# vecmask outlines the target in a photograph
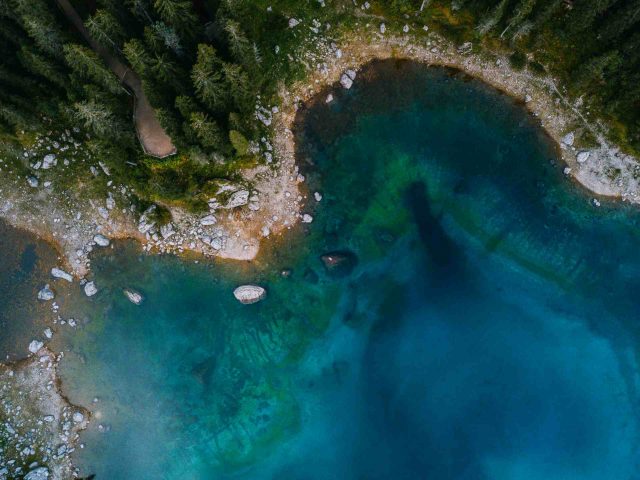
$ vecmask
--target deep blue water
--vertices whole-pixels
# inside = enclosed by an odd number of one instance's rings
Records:
[[[316,205],[309,200],[315,220],[283,240],[277,249],[250,263],[200,263],[168,257],[146,256],[127,243],[94,259],[95,278],[101,292],[91,300],[79,297],[69,310],[82,325],[58,337],[67,354],[63,366],[64,385],[72,400],[91,407],[95,416],[77,459],[84,473],[95,473],[98,479],[287,479],[640,480],[640,439],[638,350],[640,273],[639,216],[635,209],[611,201],[594,208],[588,195],[562,175],[557,151],[523,106],[476,81],[451,71],[391,60],[366,66],[351,91],[334,90],[335,102],[325,105],[326,92],[300,111],[297,131],[298,159],[309,181],[309,194],[319,190],[325,198]],[[318,256],[337,249],[353,252],[359,261],[352,274],[338,278],[325,272]],[[239,306],[230,293],[243,282],[256,282],[268,287],[268,299],[254,306]],[[123,287],[137,287],[147,298],[140,308],[129,303],[120,292]]]

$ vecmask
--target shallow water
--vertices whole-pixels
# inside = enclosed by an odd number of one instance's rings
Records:
[[[95,417],[77,457],[84,473],[95,473],[97,479],[416,479],[512,480],[555,479],[640,479],[640,439],[638,349],[640,266],[638,213],[618,203],[593,207],[588,196],[562,176],[555,149],[523,107],[482,84],[450,71],[401,62],[382,62],[365,67],[351,91],[335,90],[333,103],[325,105],[323,95],[300,114],[297,133],[300,160],[311,192],[320,191],[325,198],[313,208],[314,222],[282,240],[281,248],[251,264],[214,262],[210,264],[143,255],[130,243],[106,252],[92,261],[100,293],[92,299],[77,298],[66,314],[77,316],[81,325],[58,336],[56,344],[67,352],[63,365],[64,385],[72,400],[91,407]],[[352,274],[339,279],[325,272],[318,255],[333,250],[353,251],[359,262]],[[253,281],[268,287],[268,299],[254,306],[240,306],[231,295],[234,286]],[[146,300],[140,308],[128,303],[121,289],[140,289]]]

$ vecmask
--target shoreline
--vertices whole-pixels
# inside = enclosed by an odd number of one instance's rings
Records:
[[[0,451],[0,460],[6,454],[5,462],[0,462],[0,478],[20,478],[30,472],[45,473],[53,480],[63,480],[77,476],[71,457],[79,443],[79,433],[87,427],[90,416],[89,410],[72,404],[61,392],[61,380],[57,373],[58,363],[62,355],[55,355],[46,347],[42,347],[34,354],[20,361],[9,363],[0,363],[0,413],[10,419],[10,423],[0,424],[0,435],[5,443],[4,451]],[[44,459],[44,464],[37,463]]]
[[[133,239],[140,242],[142,251],[181,254],[191,252],[204,256],[241,261],[253,261],[269,241],[269,237],[280,236],[303,219],[305,204],[314,202],[306,188],[299,188],[305,179],[299,172],[296,160],[296,141],[294,134],[298,106],[330,88],[340,88],[340,77],[348,70],[356,71],[369,62],[388,59],[415,61],[432,66],[452,68],[481,81],[521,102],[558,146],[560,157],[566,165],[565,175],[587,190],[595,206],[600,205],[599,196],[640,204],[640,167],[637,160],[606,143],[601,126],[588,121],[577,107],[566,100],[551,77],[541,77],[511,68],[507,57],[489,52],[471,53],[472,46],[457,47],[436,34],[398,36],[378,33],[377,26],[368,25],[369,29],[351,34],[332,46],[316,69],[308,72],[306,79],[280,91],[281,106],[271,108],[272,116],[269,122],[273,132],[272,142],[267,144],[277,161],[274,165],[265,163],[244,172],[245,185],[231,187],[246,194],[244,202],[232,208],[216,206],[198,216],[176,207],[169,208],[173,218],[168,227],[160,227],[146,218],[148,211],[138,215],[133,208],[100,207],[97,200],[82,198],[82,193],[71,192],[68,199],[49,198],[46,191],[33,193],[25,186],[0,186],[0,194],[4,193],[0,208],[0,216],[13,226],[34,233],[40,238],[54,245],[65,265],[76,277],[83,278],[90,273],[89,253],[100,248],[93,239],[98,233],[111,239]],[[127,186],[114,185],[115,198],[127,206]],[[598,146],[588,146],[587,136],[597,138]]]
[[[507,55],[496,55],[492,62],[482,58],[480,54],[464,52],[436,34],[430,34],[425,38],[392,35],[373,32],[358,32],[334,49],[332,56],[328,57],[322,69],[311,72],[306,80],[293,86],[283,99],[287,118],[284,133],[295,128],[295,118],[298,104],[307,103],[330,88],[340,88],[340,80],[347,70],[357,71],[370,62],[389,59],[414,61],[435,67],[452,68],[486,84],[522,103],[529,113],[538,119],[540,126],[556,144],[560,158],[566,164],[565,175],[591,196],[593,205],[599,206],[598,197],[636,204],[640,204],[640,162],[630,155],[625,154],[607,142],[601,125],[596,126],[587,120],[577,106],[571,104],[561,93],[553,79],[549,76],[539,77],[525,71],[518,71],[510,67]],[[599,145],[591,146],[585,136],[594,136]],[[287,144],[289,150],[295,152],[295,144]]]

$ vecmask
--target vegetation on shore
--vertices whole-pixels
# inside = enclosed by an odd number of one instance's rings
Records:
[[[640,0],[627,0],[383,0],[355,3],[350,0],[102,0],[73,2],[93,38],[142,77],[143,88],[179,153],[164,160],[143,155],[134,135],[131,97],[115,76],[51,1],[43,0],[0,0],[0,46],[4,58],[0,70],[0,135],[2,155],[13,161],[13,172],[28,174],[30,160],[22,156],[23,149],[32,149],[37,137],[76,128],[92,158],[107,166],[114,179],[131,186],[142,202],[157,201],[179,204],[195,210],[206,207],[206,199],[216,194],[221,179],[240,180],[242,168],[271,160],[269,125],[280,87],[301,79],[309,69],[316,69],[333,41],[367,23],[375,25],[383,21],[399,33],[406,24],[412,34],[424,34],[423,24],[461,45],[470,41],[476,53],[499,50],[510,55],[512,67],[543,74],[547,71],[560,79],[572,98],[589,104],[596,117],[606,119],[612,139],[630,151],[640,152]],[[91,181],[91,175],[78,171],[73,180]],[[68,180],[57,183],[71,189]]]

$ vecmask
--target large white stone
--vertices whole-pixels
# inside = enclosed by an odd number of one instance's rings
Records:
[[[340,79],[340,83],[344,89],[349,89],[353,86],[353,81],[350,77],[345,74],[343,74]]]
[[[94,295],[98,292],[97,288],[94,282],[92,280],[91,282],[87,282],[84,286],[84,291],[86,295],[86,296],[90,297]]]
[[[33,353],[34,354],[38,352],[44,345],[44,343],[40,341],[36,340],[32,340],[34,341],[31,341],[28,347],[29,352]]]
[[[49,284],[46,284],[38,293],[38,297],[37,295],[38,300],[47,301],[53,300],[55,296],[54,292],[51,290]]]
[[[24,478],[24,480],[48,480],[49,478],[49,470],[45,467],[38,467],[28,473],[27,474]]]
[[[68,273],[61,269],[56,267],[52,268],[51,273],[53,277],[63,279],[69,282],[73,282],[73,277]]]
[[[578,163],[583,164],[581,163],[585,163],[588,159],[590,155],[590,152],[588,151],[582,151],[578,153],[576,158]]]
[[[136,305],[140,305],[142,303],[143,299],[142,295],[139,293],[135,291],[127,289],[124,289],[123,291],[125,295],[130,301]]]
[[[241,190],[232,194],[227,203],[226,206],[227,209],[230,209],[245,205],[249,202],[249,191],[245,190]]]
[[[101,234],[96,234],[93,239],[94,241],[98,246],[105,247],[109,246],[110,242],[108,238]]]
[[[213,225],[217,223],[217,219],[214,215],[210,214],[200,219],[200,224],[203,226],[208,226]]]
[[[238,287],[233,291],[234,295],[237,300],[244,304],[251,304],[256,303],[262,300],[266,297],[266,290],[262,287],[255,285],[243,285]]]

